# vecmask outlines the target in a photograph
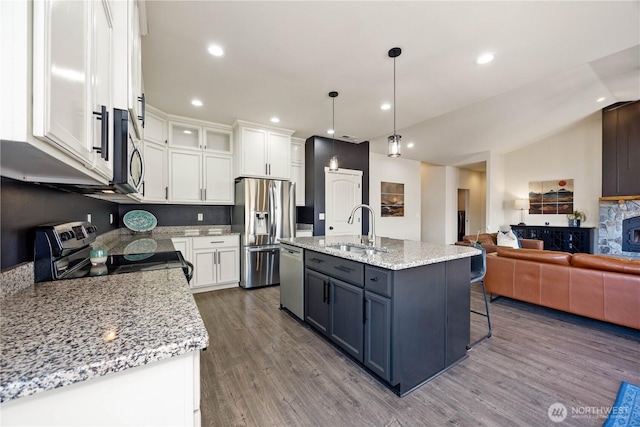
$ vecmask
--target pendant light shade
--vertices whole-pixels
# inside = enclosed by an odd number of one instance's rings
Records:
[[[338,163],[338,159],[335,153],[335,98],[339,95],[337,91],[333,91],[328,94],[332,99],[332,155],[329,160],[329,171],[338,171],[339,168]]]
[[[400,142],[402,137],[396,133],[396,69],[395,65],[396,59],[402,53],[401,48],[397,47],[388,50],[388,56],[394,59],[394,74],[393,81],[394,85],[393,98],[393,110],[394,116],[393,135],[388,137],[388,157],[400,157],[401,153],[401,147]]]

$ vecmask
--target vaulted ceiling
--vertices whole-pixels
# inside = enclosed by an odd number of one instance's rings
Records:
[[[169,113],[231,125],[236,118],[270,125],[270,117],[280,117],[280,127],[296,130],[295,136],[324,135],[332,126],[332,104],[328,92],[339,91],[335,104],[336,137],[355,136],[359,141],[370,140],[372,151],[386,153],[386,137],[393,133],[393,108],[381,111],[380,104],[393,102],[393,60],[386,54],[391,47],[402,47],[402,54],[396,60],[396,116],[398,133],[403,136],[403,157],[438,164],[461,164],[472,161],[474,155],[491,150],[509,151],[536,141],[562,129],[613,103],[640,99],[640,1],[467,1],[374,1],[256,1],[145,1],[148,33],[143,39],[143,74],[148,103]],[[495,60],[483,66],[475,63],[477,56],[486,52],[495,53]],[[214,43],[226,50],[223,57],[212,57],[206,49]],[[194,97],[204,102],[200,108],[190,104]]]

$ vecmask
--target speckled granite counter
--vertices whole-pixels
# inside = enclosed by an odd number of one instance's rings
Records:
[[[385,249],[389,252],[382,252],[372,255],[368,255],[344,251],[328,247],[329,245],[348,244],[361,244],[361,236],[317,236],[313,237],[301,237],[284,239],[280,241],[303,248],[392,270],[400,270],[424,265],[437,263],[477,255],[481,252],[476,249],[464,246],[432,244],[418,241],[401,240],[383,237],[377,237],[375,247]]]
[[[0,369],[0,402],[56,388],[204,348],[208,346],[208,335],[181,268],[41,283],[3,300],[1,304],[0,335],[1,350]]]
[[[152,252],[175,251],[171,238],[207,236],[236,235],[240,233],[231,233],[228,226],[223,226],[223,228],[201,227],[202,228],[186,227],[159,227],[148,233],[134,233],[127,229],[121,229],[109,239],[93,245],[95,247],[106,247],[111,255]]]

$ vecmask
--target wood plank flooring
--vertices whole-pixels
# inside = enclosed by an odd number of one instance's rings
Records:
[[[210,347],[201,353],[201,409],[203,426],[487,426],[543,426],[547,425],[600,426],[605,418],[584,415],[585,407],[610,407],[613,403],[621,380],[640,385],[640,332],[503,298],[490,305],[493,335],[470,350],[466,360],[405,397],[399,398],[312,330],[285,311],[279,310],[279,286],[246,291],[240,288],[196,294],[195,298],[210,336]],[[548,407],[558,401],[568,408],[568,416],[562,424],[553,423],[547,416]],[[472,338],[481,336],[486,331],[486,318],[472,314]],[[472,307],[482,308],[482,293],[473,290]]]

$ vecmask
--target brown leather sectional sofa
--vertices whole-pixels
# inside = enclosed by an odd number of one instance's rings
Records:
[[[496,252],[497,248],[503,248],[503,246],[497,246],[497,233],[483,233],[478,235],[467,235],[463,236],[463,240],[455,243],[457,245],[469,246],[473,242],[479,241],[485,249],[487,253],[491,253]],[[533,249],[537,249],[541,250],[544,249],[544,240],[526,239],[519,239],[522,248]]]
[[[486,290],[491,293],[625,326],[640,330],[640,260],[630,260],[612,257],[579,253],[573,254],[563,252],[505,248],[499,247],[496,252],[487,256],[487,270],[485,278]]]

